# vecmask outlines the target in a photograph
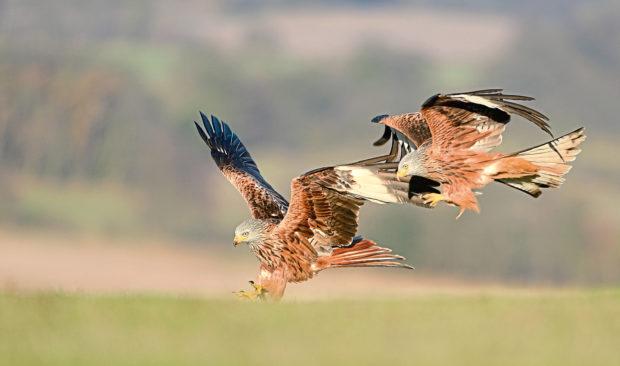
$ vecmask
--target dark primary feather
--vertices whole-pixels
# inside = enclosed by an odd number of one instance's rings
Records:
[[[373,143],[373,146],[380,146],[384,145],[387,141],[389,141],[392,136],[393,132],[392,133],[392,128],[385,126],[385,129],[383,134],[378,140]]]
[[[502,140],[501,135],[512,114],[518,115],[530,121],[552,136],[547,116],[535,110],[512,101],[529,101],[534,99],[526,96],[502,94],[500,88],[470,92],[445,94],[436,94],[423,103],[420,111],[431,130],[433,145],[463,149],[469,149],[480,152],[487,152],[500,144]]]
[[[197,122],[194,122],[202,138],[211,150],[211,154],[218,167],[220,167],[231,164],[238,168],[243,170],[261,180],[267,185],[260,173],[256,164],[245,147],[235,133],[229,127],[225,122],[220,122],[216,116],[212,115],[210,120],[202,111],[200,113],[206,133],[200,127]]]
[[[200,112],[204,129],[196,122],[194,122],[201,137],[211,150],[211,155],[218,167],[243,196],[247,202],[254,218],[265,219],[282,219],[288,208],[288,203],[262,176],[256,164],[248,151],[238,137],[225,122],[212,115],[210,120],[204,113]]]
[[[486,106],[465,101],[455,100],[446,100],[439,103],[435,103],[440,95],[436,95],[423,104],[423,108],[442,105],[441,106],[449,107],[466,111],[487,117],[494,121],[506,124],[510,119],[510,114],[504,111],[496,108],[490,108]]]
[[[376,123],[378,123],[385,118],[390,116],[387,114],[381,114],[383,115],[374,116],[376,117],[372,118],[371,122]]]
[[[488,89],[478,91],[459,93],[452,93],[444,95],[439,94],[432,97],[423,104],[423,108],[427,107],[444,105],[463,109],[479,115],[487,117],[496,122],[507,123],[510,119],[510,114],[516,114],[532,122],[553,137],[547,122],[548,117],[537,111],[524,105],[513,102],[510,100],[527,101],[531,101],[535,98],[520,95],[502,94],[502,89]],[[497,108],[492,108],[481,104],[473,103],[467,100],[467,96],[477,97],[485,99],[497,105]],[[456,101],[461,102],[469,105],[454,103]],[[466,96],[464,98],[459,96]]]

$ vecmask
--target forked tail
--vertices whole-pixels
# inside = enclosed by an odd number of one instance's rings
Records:
[[[587,138],[583,133],[584,129],[583,127],[575,131],[543,144],[511,155],[526,160],[537,167],[537,171],[535,174],[518,177],[497,179],[497,181],[522,191],[534,197],[542,195],[541,188],[555,188],[561,185],[565,180],[563,176],[570,171],[571,167],[568,163],[575,160],[577,154],[582,151],[577,146]]]
[[[334,267],[400,267],[413,269],[413,267],[398,261],[406,259],[403,256],[392,254],[390,249],[377,246],[375,242],[358,237],[348,246],[334,248],[331,255],[318,258],[317,265],[319,270]]]

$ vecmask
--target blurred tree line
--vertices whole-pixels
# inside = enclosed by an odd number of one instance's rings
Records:
[[[542,12],[554,3],[538,6],[536,1],[512,2],[488,8],[485,0],[473,1],[474,8],[465,9],[448,0],[437,6],[422,0],[415,5],[466,13],[478,9],[513,16],[519,25],[520,35],[509,51],[487,62],[470,63],[438,62],[424,55],[393,50],[372,41],[349,57],[313,61],[282,52],[264,29],[254,29],[241,48],[230,52],[192,32],[216,17],[250,16],[281,6],[294,13],[299,5],[281,1],[209,3],[188,0],[172,8],[162,1],[76,1],[49,2],[2,0],[0,6],[0,219],[1,225],[95,233],[99,235],[163,235],[207,242],[229,242],[233,226],[248,215],[243,202],[220,175],[192,125],[200,109],[226,119],[239,134],[266,177],[287,197],[290,178],[318,166],[342,163],[384,152],[369,145],[382,131],[368,122],[376,114],[416,111],[420,103],[433,93],[497,87],[539,98],[535,106],[550,115],[556,134],[565,133],[585,123],[589,137],[566,186],[535,201],[503,187],[489,187],[481,199],[482,216],[469,215],[455,223],[456,211],[447,208],[431,211],[400,207],[387,208],[368,205],[362,212],[362,233],[406,254],[414,265],[430,272],[529,281],[607,283],[620,281],[619,218],[614,209],[620,201],[616,138],[620,136],[614,104],[620,95],[620,49],[609,42],[620,37],[620,5],[611,1],[586,4],[565,1],[561,12]],[[544,138],[529,126],[511,126],[505,137],[506,148],[515,149],[542,142]],[[376,6],[373,1],[342,1],[337,9]],[[193,24],[176,23],[174,11],[192,14]],[[389,7],[411,6],[395,0]]]

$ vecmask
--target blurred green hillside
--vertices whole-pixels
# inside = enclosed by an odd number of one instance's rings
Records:
[[[472,1],[466,8],[453,1],[384,2],[356,1],[294,3],[282,1],[253,2],[153,1],[64,1],[1,0],[0,9],[0,226],[25,230],[48,230],[104,236],[160,236],[187,240],[230,243],[233,227],[249,214],[243,201],[217,170],[192,124],[201,109],[230,123],[255,158],[265,177],[287,197],[290,178],[316,167],[348,162],[385,152],[370,145],[383,131],[368,121],[377,114],[411,112],[433,93],[497,87],[538,98],[530,105],[549,115],[556,136],[586,125],[587,140],[566,185],[535,200],[500,185],[487,187],[480,199],[482,215],[469,213],[456,222],[457,209],[444,207],[429,211],[411,207],[364,207],[361,217],[361,233],[404,254],[422,272],[523,282],[604,284],[620,282],[620,215],[616,212],[620,201],[619,125],[616,109],[620,94],[620,49],[613,43],[620,38],[620,5],[616,2],[512,2],[490,6],[487,0]],[[548,137],[517,117],[504,135],[503,152],[542,143]]]

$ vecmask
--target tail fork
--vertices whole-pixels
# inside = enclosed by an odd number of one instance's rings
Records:
[[[541,188],[555,188],[560,186],[564,181],[563,176],[570,171],[571,167],[568,163],[574,161],[576,157],[582,150],[577,147],[587,138],[583,133],[584,127],[541,145],[516,153],[513,156],[526,160],[534,164],[539,168],[536,174],[515,178],[511,178],[497,179],[497,181],[518,189],[534,197],[539,197],[542,193]]]
[[[356,238],[350,246],[334,248],[331,255],[319,258],[317,261],[318,270],[334,267],[399,267],[413,269],[413,267],[401,262],[396,262],[406,258],[395,254],[390,254],[391,250],[387,248],[380,247],[374,242],[360,238]]]

